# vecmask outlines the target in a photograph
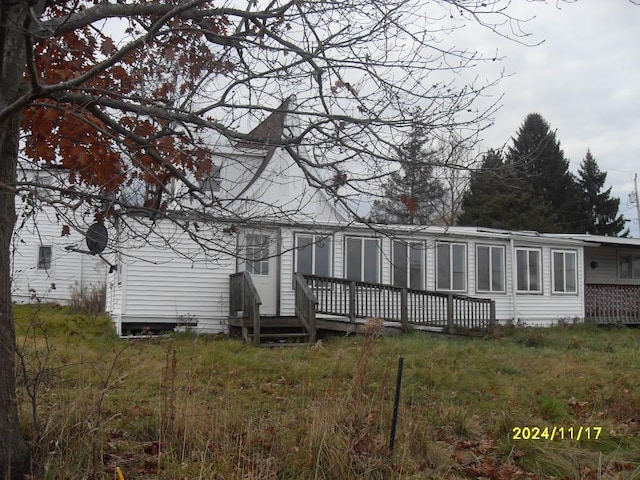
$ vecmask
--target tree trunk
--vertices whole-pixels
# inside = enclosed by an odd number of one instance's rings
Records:
[[[30,467],[30,451],[21,431],[18,415],[16,390],[15,361],[16,341],[12,309],[11,286],[11,241],[16,220],[15,203],[15,192],[19,134],[20,113],[0,120],[0,479],[23,479]],[[7,107],[17,96],[22,86],[25,66],[25,45],[23,28],[29,2],[23,2],[0,0],[0,84],[2,88],[0,92],[0,107]]]
[[[18,416],[15,375],[15,334],[12,310],[11,285],[11,241],[16,218],[15,207],[15,193],[12,189],[16,182],[16,165],[18,142],[18,124],[19,116],[15,115],[11,120],[0,125],[0,138],[3,142],[0,146],[0,433],[0,478],[21,479],[28,470],[30,461],[30,453],[21,431]]]

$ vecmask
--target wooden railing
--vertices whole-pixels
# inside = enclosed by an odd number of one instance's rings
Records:
[[[640,324],[640,285],[591,284],[585,284],[585,321],[601,324]]]
[[[459,329],[492,331],[495,324],[495,302],[490,299],[481,299],[451,293],[435,292],[405,288],[391,285],[304,274],[303,276],[316,301],[316,313],[347,317],[350,322],[355,322],[356,318],[379,318],[390,321],[399,321],[404,329],[408,329],[410,325],[441,327],[453,332]]]
[[[238,311],[243,311],[243,316],[250,319],[253,324],[253,341],[255,345],[260,345],[260,311],[261,300],[249,274],[244,271],[230,274],[230,286],[229,313],[231,316],[236,315]]]
[[[316,299],[310,288],[309,288],[305,279],[300,273],[295,273],[295,315],[301,320],[309,334],[309,339],[310,343],[315,343],[316,339],[316,323],[315,319],[316,309]]]

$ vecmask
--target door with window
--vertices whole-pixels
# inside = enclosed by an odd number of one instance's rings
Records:
[[[277,311],[278,281],[277,248],[277,233],[272,231],[249,231],[240,236],[240,270],[245,270],[250,275],[261,300],[260,313],[264,315],[275,315]]]

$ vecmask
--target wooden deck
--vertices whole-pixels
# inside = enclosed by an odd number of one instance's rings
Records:
[[[348,333],[362,333],[368,319],[375,318],[383,321],[384,333],[389,334],[418,330],[466,334],[491,332],[495,324],[495,302],[489,299],[482,299],[456,294],[418,290],[377,283],[354,281],[340,278],[295,274],[295,318],[295,325],[289,324],[295,331],[287,331],[285,324],[291,320],[285,318],[260,316],[260,299],[247,272],[241,272],[230,275],[230,303],[229,326],[233,328],[241,328],[244,339],[260,346],[264,339],[277,338],[278,329],[283,333],[284,339],[299,337],[310,343],[315,343],[317,332],[322,330]]]

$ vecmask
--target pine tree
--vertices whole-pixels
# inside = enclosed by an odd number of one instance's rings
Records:
[[[428,140],[423,130],[419,128],[413,128],[406,143],[399,147],[398,162],[401,166],[401,170],[390,174],[388,181],[384,188],[384,198],[375,201],[371,215],[372,220],[379,223],[428,225],[433,218],[437,204],[441,203],[444,193],[444,189],[440,181],[434,177],[434,166],[437,160],[437,153],[426,148]]]
[[[511,230],[528,230],[553,231],[556,227],[556,218],[550,205],[536,201],[532,186],[520,178],[515,168],[511,165],[505,162],[501,152],[494,150],[489,150],[485,156],[480,169],[472,173],[468,189],[464,196],[462,204],[463,212],[458,219],[457,224],[467,226],[478,226]]]
[[[578,183],[569,170],[569,163],[560,147],[555,134],[541,114],[533,113],[527,116],[517,135],[508,151],[507,160],[516,170],[520,178],[532,187],[534,195],[534,201],[542,205],[550,205],[557,218],[557,223],[551,231],[556,231],[568,233],[583,233],[583,218],[582,197]],[[540,231],[544,231],[545,222],[534,229]]]
[[[618,216],[620,198],[611,198],[611,187],[603,191],[606,179],[607,173],[600,170],[596,161],[589,149],[580,166],[578,182],[582,190],[584,201],[584,225],[587,233],[598,235],[617,236],[628,236],[628,230],[621,234],[625,227],[625,221],[622,215]]]

